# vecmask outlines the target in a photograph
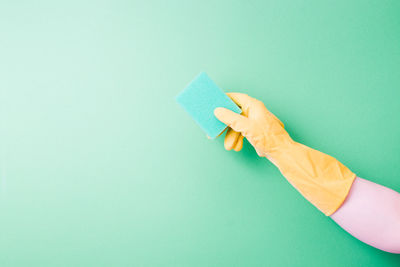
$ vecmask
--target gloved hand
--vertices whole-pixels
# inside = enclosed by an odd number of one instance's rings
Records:
[[[356,176],[346,167],[334,158],[330,156],[293,141],[284,128],[282,122],[267,109],[262,102],[241,93],[228,93],[228,95],[235,103],[241,107],[242,111],[241,115],[235,113],[225,108],[217,108],[214,112],[215,116],[222,122],[229,126],[225,139],[225,148],[229,150],[233,149],[237,151],[241,150],[243,143],[243,137],[246,137],[255,149],[259,156],[266,157],[275,165],[279,168],[281,172],[294,187],[309,201],[328,216],[332,214],[341,206],[347,195]]]

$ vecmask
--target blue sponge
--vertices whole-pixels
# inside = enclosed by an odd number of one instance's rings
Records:
[[[219,121],[214,115],[214,109],[218,107],[223,107],[240,114],[241,110],[208,76],[205,72],[201,72],[176,98],[176,101],[180,104],[206,133],[211,138],[216,138],[226,127],[226,125]]]

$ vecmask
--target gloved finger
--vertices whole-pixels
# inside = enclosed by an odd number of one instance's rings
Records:
[[[230,128],[229,128],[225,136],[224,146],[226,150],[230,150],[234,148],[236,145],[238,139],[240,135],[241,134],[237,132]]]
[[[243,142],[244,136],[240,134],[235,146],[233,149],[238,152],[239,151],[241,150],[243,146]]]
[[[214,110],[214,114],[220,121],[224,123],[237,132],[243,133],[241,134],[245,136],[249,133],[248,132],[250,124],[250,120],[247,118],[228,109],[219,107]]]
[[[235,103],[241,107],[245,106],[251,103],[254,99],[246,94],[233,92],[229,92],[231,93],[227,93],[227,94]]]
[[[227,93],[227,94],[242,110],[245,116],[246,115],[247,115],[248,108],[250,107],[252,102],[254,99],[246,94],[240,93],[230,92],[232,93]]]
[[[243,115],[247,116],[248,114],[248,109],[256,102],[263,106],[268,114],[275,120],[284,128],[284,124],[272,113],[266,108],[265,108],[264,104],[260,101],[247,95],[247,94],[231,92],[232,93],[227,93],[227,94],[238,106],[242,108],[243,114]]]

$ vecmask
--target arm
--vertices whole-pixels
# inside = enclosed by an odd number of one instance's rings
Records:
[[[372,246],[385,251],[393,253],[400,253],[400,194],[390,189],[358,177],[357,177],[354,182],[344,204],[330,217],[345,230],[358,239]]]
[[[244,94],[236,93],[227,94],[242,108],[242,114],[240,115],[223,108],[217,108],[214,112],[217,118],[230,127],[225,137],[225,149],[230,150],[241,151],[244,136],[251,143],[259,156],[268,158],[273,164],[277,166],[285,178],[309,201],[327,216],[331,216],[340,226],[360,240],[383,250],[400,253],[399,231],[400,225],[400,195],[389,189],[356,177],[354,173],[333,157],[296,142],[287,133],[282,122],[266,109],[263,103]]]

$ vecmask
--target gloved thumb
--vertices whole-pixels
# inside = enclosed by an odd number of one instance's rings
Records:
[[[250,120],[244,116],[236,113],[228,109],[220,107],[219,107],[214,110],[214,114],[217,118],[219,120],[234,130],[234,131],[242,133],[243,137],[248,135],[248,131],[250,127]]]

